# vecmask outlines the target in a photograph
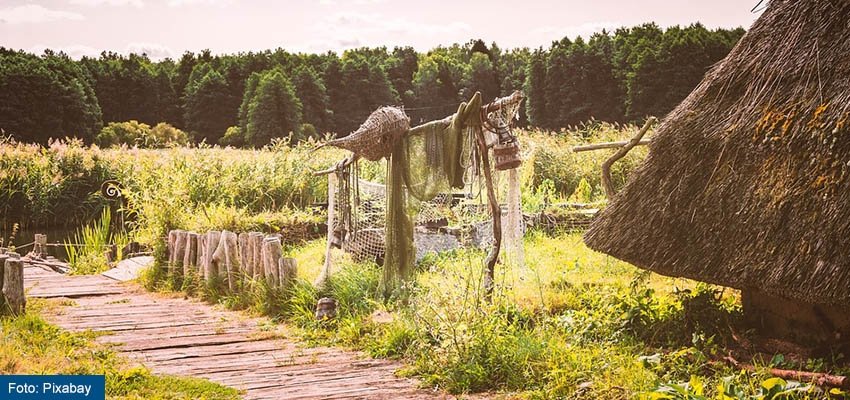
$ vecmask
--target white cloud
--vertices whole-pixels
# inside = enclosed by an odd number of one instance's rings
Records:
[[[135,42],[127,45],[125,49],[124,54],[134,53],[139,54],[145,53],[153,60],[160,60],[166,58],[174,58],[174,53],[171,48],[168,47],[161,44],[155,43]]]
[[[62,52],[74,59],[79,59],[85,56],[92,57],[99,57],[101,51],[91,47],[83,45],[55,46],[36,45],[30,48],[28,51],[34,54],[41,55],[45,50],[49,49],[55,52]]]
[[[132,6],[140,8],[144,6],[144,0],[69,0],[69,3],[72,4],[93,7],[104,5],[115,6]]]
[[[233,0],[168,0],[167,4],[172,7],[188,6],[199,5],[208,5],[223,6],[231,4]]]
[[[161,60],[165,58],[174,58],[174,51],[168,47],[161,44],[154,43],[134,42],[128,44],[122,50],[109,49],[105,50],[83,45],[54,46],[38,45],[31,47],[28,51],[34,54],[41,54],[47,49],[57,52],[62,52],[74,59],[79,59],[85,56],[95,58],[100,57],[101,51],[112,51],[120,54],[127,55],[131,53],[140,54],[147,54],[149,58],[155,61]]]
[[[59,20],[83,20],[84,16],[78,13],[65,11],[48,9],[40,5],[32,4],[27,4],[14,7],[0,9],[0,23],[18,24],[31,23],[38,23],[51,22]]]
[[[560,27],[552,26],[545,26],[536,28],[531,32],[533,36],[543,38],[549,42],[559,40],[566,37],[574,39],[578,36],[588,39],[593,33],[600,32],[604,29],[610,33],[625,24],[608,21],[600,21],[598,22],[589,22],[578,25]]]
[[[454,37],[458,34],[472,32],[470,24],[458,21],[436,24],[416,21],[403,18],[396,18],[374,13],[345,12],[328,16],[313,26],[315,40],[305,46],[307,50],[312,51],[342,50],[365,46],[411,44],[412,41],[425,37]],[[381,1],[379,0],[361,0],[365,1]]]
[[[321,5],[326,6],[330,6],[335,5],[338,3],[334,0],[320,0],[317,2]]]

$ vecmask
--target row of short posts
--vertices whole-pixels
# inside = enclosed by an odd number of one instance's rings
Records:
[[[208,283],[219,282],[230,291],[236,291],[244,280],[265,281],[269,286],[286,288],[292,285],[297,275],[297,267],[295,259],[282,256],[282,244],[280,235],[268,235],[258,232],[242,233],[238,234],[227,231],[210,231],[204,234],[180,230],[169,231],[167,244],[169,253],[168,267],[170,275],[186,277],[193,275]]]
[[[0,294],[0,316],[7,315],[19,315],[25,313],[26,300],[24,290],[24,269],[19,254],[9,251],[5,248],[0,248],[0,288],[2,288],[2,294]]]

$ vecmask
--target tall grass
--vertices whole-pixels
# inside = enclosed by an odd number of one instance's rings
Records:
[[[45,147],[6,141],[0,142],[0,218],[6,227],[18,222],[23,228],[54,226],[79,226],[97,218],[102,209],[113,205],[100,194],[100,185],[104,180],[115,179],[123,184],[121,208],[137,238],[152,245],[170,229],[255,229],[267,231],[289,225],[323,221],[322,217],[309,211],[310,204],[326,202],[326,178],[312,176],[311,171],[331,166],[345,155],[344,151],[326,148],[314,152],[315,144],[310,142],[292,146],[282,140],[257,151],[205,146],[155,150],[128,148],[102,149],[84,146],[78,140],[59,140]],[[602,197],[598,167],[611,152],[571,153],[571,146],[589,142],[622,139],[631,136],[637,127],[593,122],[561,132],[519,131],[525,160],[521,171],[524,201],[530,205],[569,198],[584,179],[591,189],[582,189],[592,198]],[[616,164],[613,173],[615,184],[620,186],[645,152],[636,148],[629,156]],[[361,166],[361,177],[382,181],[385,167],[380,163],[366,163]]]
[[[108,260],[106,254],[114,247],[117,260],[122,258],[121,249],[129,242],[127,234],[123,232],[123,228],[113,229],[110,208],[104,208],[99,219],[78,229],[76,233],[68,240],[66,240],[65,245],[67,260],[73,274],[91,274],[103,272],[109,268]]]

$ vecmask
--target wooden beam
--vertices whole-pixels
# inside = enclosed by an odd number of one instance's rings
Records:
[[[510,95],[505,97],[497,98],[492,102],[482,106],[480,111],[484,114],[499,110],[506,105],[521,101],[524,97],[521,91],[515,91]],[[322,170],[313,172],[312,176],[320,176],[327,175],[337,170],[345,167],[357,160],[358,156],[352,155],[342,160],[332,167]],[[447,122],[451,122],[455,114],[453,114],[441,120]],[[427,122],[432,124],[433,121]],[[410,129],[416,129],[416,127]]]
[[[590,144],[586,145],[574,146],[572,149],[573,152],[581,152],[598,150],[603,149],[614,149],[623,147],[629,144],[631,141],[618,141],[614,142],[607,142]],[[639,146],[642,145],[647,145],[650,143],[650,139],[642,139],[635,145]]]

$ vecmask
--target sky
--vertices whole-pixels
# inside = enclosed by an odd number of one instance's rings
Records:
[[[295,52],[317,53],[366,46],[412,46],[420,51],[481,38],[488,43],[495,42],[502,48],[550,46],[551,42],[565,37],[587,36],[597,31],[654,21],[663,27],[700,22],[708,28],[748,28],[761,11],[751,12],[759,0],[618,0],[531,0],[503,1],[426,0],[417,2],[385,0],[307,0],[301,1],[241,0],[0,0],[0,46],[40,53],[46,48],[63,51],[76,58],[86,55],[96,56],[102,51],[147,53],[152,59],[177,58],[184,52],[208,49],[218,54],[282,48]]]

